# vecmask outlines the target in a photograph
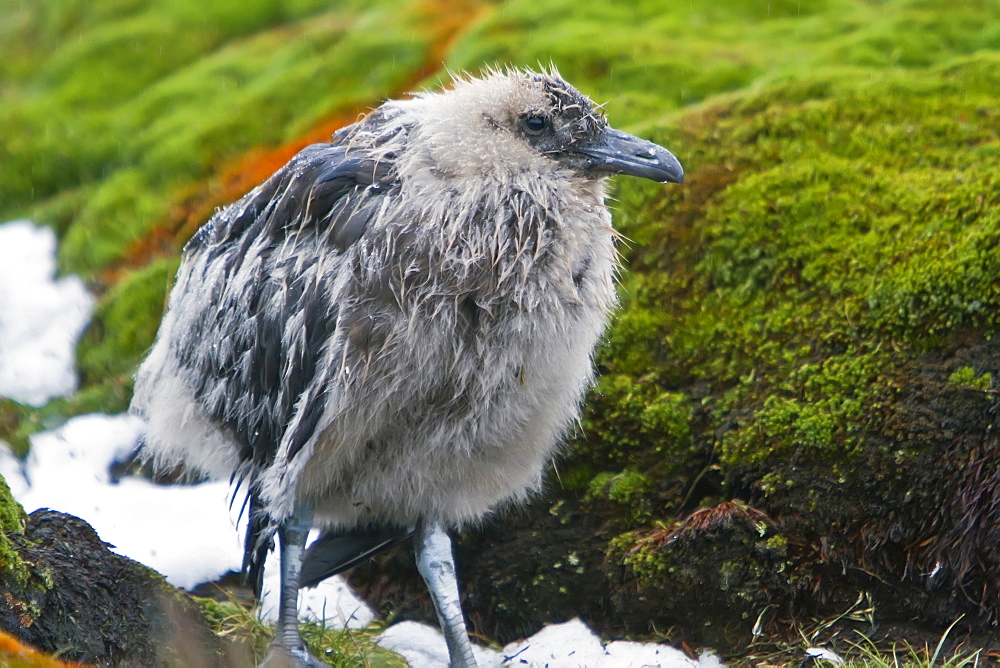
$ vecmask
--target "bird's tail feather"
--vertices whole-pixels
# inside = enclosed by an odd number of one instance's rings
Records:
[[[325,579],[350,568],[382,551],[407,540],[413,536],[414,527],[369,526],[349,530],[337,529],[327,531],[309,546],[304,556],[300,578],[300,587],[310,587],[315,586]]]

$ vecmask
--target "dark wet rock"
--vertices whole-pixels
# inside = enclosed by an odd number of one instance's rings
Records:
[[[28,516],[22,532],[8,531],[5,537],[20,561],[16,565],[9,560],[0,571],[0,627],[25,643],[66,660],[104,665],[214,665],[221,662],[214,636],[204,624],[198,606],[154,571],[110,550],[89,524],[74,516],[42,508]]]

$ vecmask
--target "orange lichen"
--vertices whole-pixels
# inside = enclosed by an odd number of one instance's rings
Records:
[[[60,661],[24,644],[14,636],[0,630],[0,664],[14,668],[85,668],[86,664],[67,662]]]

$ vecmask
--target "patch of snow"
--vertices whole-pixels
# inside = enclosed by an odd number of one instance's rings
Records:
[[[578,618],[565,623],[548,626],[526,640],[510,643],[501,652],[474,646],[477,661],[482,668],[521,666],[544,668],[722,668],[724,664],[711,652],[704,653],[696,660],[668,645],[619,641],[612,642],[605,646],[591,629]],[[380,646],[402,655],[413,668],[436,668],[448,665],[448,653],[444,637],[437,628],[415,622],[401,622],[386,629],[376,641]]]
[[[51,228],[37,226],[28,221],[14,221],[0,224],[0,396],[35,406],[43,405],[51,398],[68,395],[75,391],[78,383],[74,365],[76,342],[91,318],[95,299],[87,292],[81,279],[75,275],[56,279],[56,237]]]
[[[711,651],[702,652],[697,659],[692,659],[682,651],[669,645],[653,643],[642,643],[623,641],[615,641],[608,644],[605,649],[606,655],[605,659],[597,665],[609,668],[617,666],[630,666],[637,668],[649,666],[654,667],[658,666],[663,667],[674,666],[679,667],[722,668],[726,665]]]
[[[438,628],[412,621],[404,621],[391,626],[380,635],[376,642],[380,646],[403,656],[411,668],[440,668],[449,664],[448,652],[445,639]],[[503,656],[494,650],[473,645],[473,649],[478,665],[482,668],[487,668],[502,665]]]
[[[222,482],[212,482],[195,485],[165,486],[140,478],[126,478],[117,484],[112,481],[110,469],[113,462],[126,458],[135,448],[143,425],[135,416],[90,414],[73,418],[57,429],[32,436],[29,456],[23,465],[10,455],[0,458],[0,472],[8,482],[16,498],[29,513],[39,508],[49,508],[77,516],[91,524],[102,540],[115,546],[115,551],[161,572],[175,586],[190,588],[202,582],[209,582],[240,566],[242,549],[228,503],[229,484]]]
[[[509,644],[502,650],[508,666],[543,666],[573,668],[589,668],[597,666],[605,656],[604,648],[598,636],[584,623],[579,619],[574,619],[567,622],[548,626],[526,640]]]
[[[0,473],[6,480],[14,495],[29,513],[39,508],[49,508],[74,515],[88,522],[104,541],[114,546],[115,551],[159,571],[174,585],[187,590],[241,568],[243,550],[241,538],[245,525],[239,525],[239,500],[230,506],[231,487],[225,480],[189,485],[158,485],[146,479],[129,477],[115,484],[109,471],[113,463],[126,458],[135,448],[143,428],[141,420],[133,416],[92,414],[73,418],[57,429],[32,436],[29,458],[23,464],[4,448],[0,448]],[[352,593],[342,578],[332,578],[300,595],[301,617],[324,621],[332,628],[367,626],[374,618],[372,610]],[[264,619],[275,620],[279,587],[279,571],[274,552],[269,557],[261,611]]]

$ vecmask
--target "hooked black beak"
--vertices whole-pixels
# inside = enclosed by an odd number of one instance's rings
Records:
[[[663,147],[621,131],[608,128],[602,140],[580,146],[575,150],[587,157],[588,163],[584,171],[605,172],[629,175],[664,183],[683,183],[684,174],[683,169],[676,157]]]

